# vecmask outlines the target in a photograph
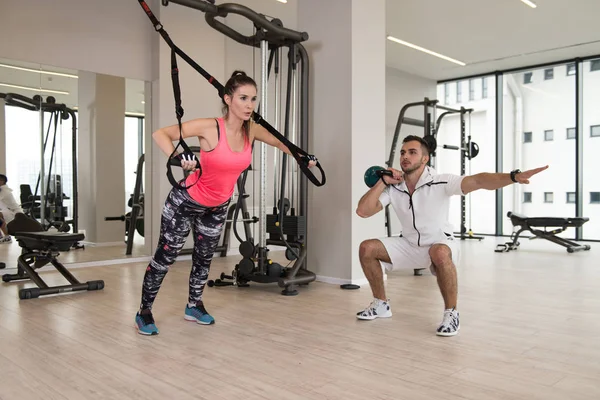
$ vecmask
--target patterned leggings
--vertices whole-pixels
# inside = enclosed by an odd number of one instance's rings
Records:
[[[203,290],[209,274],[210,264],[219,240],[226,218],[229,201],[215,207],[207,207],[193,201],[185,189],[181,190],[173,188],[167,197],[162,214],[160,235],[155,254],[147,268],[143,281],[141,309],[151,309],[164,278],[180,252],[192,228],[194,236],[194,246],[192,258],[192,267],[189,282],[189,304],[196,304],[201,301]]]

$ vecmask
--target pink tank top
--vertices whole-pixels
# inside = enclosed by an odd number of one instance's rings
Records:
[[[243,151],[239,152],[235,152],[230,148],[227,138],[224,122],[222,118],[217,118],[218,125],[219,139],[216,147],[209,151],[205,151],[201,150],[199,159],[201,167],[201,175],[198,181],[199,170],[189,175],[185,182],[187,186],[193,185],[187,191],[195,201],[205,206],[212,207],[221,205],[232,197],[237,179],[244,170],[248,168],[252,160],[252,152],[249,140],[246,137]]]

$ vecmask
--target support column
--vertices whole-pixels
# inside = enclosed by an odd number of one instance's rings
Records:
[[[363,180],[364,171],[371,165],[383,165],[386,158],[385,137],[385,0],[375,0],[367,2],[357,0],[304,0],[298,3],[298,28],[310,34],[310,40],[305,43],[311,62],[310,81],[311,99],[311,147],[308,151],[317,155],[327,173],[327,184],[320,188],[311,188],[309,198],[309,251],[308,268],[317,273],[319,280],[332,283],[365,282],[358,256],[359,244],[365,239],[385,236],[384,216],[382,212],[368,219],[359,218],[355,212],[359,200],[367,190]]]
[[[79,179],[79,228],[86,233],[86,241],[96,243],[124,243],[124,223],[103,220],[107,216],[118,216],[124,214],[123,194],[125,190],[124,165],[124,129],[125,107],[125,78],[84,72],[79,73],[79,147],[78,151]]]
[[[4,99],[0,99],[0,169],[1,173],[6,174],[6,137],[5,124],[6,126],[5,119],[5,103]]]

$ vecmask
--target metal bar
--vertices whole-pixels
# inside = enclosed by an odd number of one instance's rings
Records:
[[[260,193],[259,200],[259,209],[260,213],[259,220],[259,241],[258,245],[260,248],[264,248],[266,244],[266,199],[267,177],[267,151],[265,142],[261,142],[260,147],[260,182],[259,189]],[[261,41],[261,99],[262,117],[266,120],[268,120],[268,105],[267,101],[268,69],[268,41]]]
[[[218,12],[218,7],[212,4],[207,3],[206,1],[198,0],[170,0],[167,2],[163,1],[163,6],[166,6],[168,2],[177,4],[192,8],[204,12]]]
[[[500,173],[503,172],[503,94],[503,75],[500,73],[496,73],[496,100],[495,104],[496,112],[496,172]],[[496,213],[496,235],[499,236],[503,233],[503,189],[499,189],[495,191]]]
[[[581,217],[583,213],[583,129],[583,63],[579,58],[576,62],[576,85],[575,92],[576,100],[575,104],[576,118],[576,123],[575,127],[576,131],[576,145],[575,164],[576,162],[575,178],[576,188],[575,186],[576,196],[575,213],[577,217]],[[583,234],[583,227],[581,226],[576,228],[575,240],[582,240]]]
[[[462,111],[441,105],[437,105],[437,108],[447,111],[450,111],[455,113],[459,113]]]
[[[274,117],[274,128],[279,131],[280,129],[280,117],[281,109],[280,111],[281,79],[280,71],[281,67],[281,48],[279,47],[274,50],[275,54],[274,67],[275,80],[274,109],[275,116]],[[278,162],[280,158],[280,152],[275,150],[273,158],[274,162],[273,201],[273,206],[277,207],[277,197],[279,186],[279,177]]]
[[[403,123],[409,125],[421,127],[425,127],[425,121],[411,118],[409,117],[403,117],[402,122]]]

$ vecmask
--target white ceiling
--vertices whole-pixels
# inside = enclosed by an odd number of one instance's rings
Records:
[[[386,26],[387,34],[427,49],[466,63],[466,66],[461,66],[387,40],[387,65],[391,67],[430,79],[442,80],[562,60],[570,58],[600,54],[600,31],[597,26],[600,15],[600,0],[533,0],[538,7],[533,9],[518,0],[386,0]]]
[[[31,98],[37,94],[41,94],[45,101],[49,95],[55,97],[57,103],[63,103],[72,108],[78,105],[78,79],[69,77],[59,76],[43,73],[48,71],[68,74],[78,76],[78,71],[63,68],[5,59],[0,58],[0,89],[0,93],[17,93]],[[144,114],[144,82],[130,79],[126,79],[126,112],[140,114]],[[32,88],[37,88],[55,90],[63,92],[68,92],[68,94],[61,94],[3,86],[2,83]],[[18,70],[4,67],[2,65],[8,65],[26,68],[34,71],[28,71]]]
[[[600,14],[600,0],[534,0],[538,6],[535,10],[518,0],[386,0],[386,30],[389,35],[467,63],[461,66],[386,40],[386,61],[388,66],[419,76],[435,80],[449,79],[562,60],[570,58],[600,54],[600,31],[597,27],[597,21]],[[68,95],[44,93],[55,97],[59,103],[64,103],[71,107],[77,105],[77,79],[41,74],[37,70],[60,72],[77,75],[76,71],[0,58],[0,63],[32,68],[37,72],[21,71],[0,67],[0,83],[67,91]],[[143,113],[144,82],[126,79],[126,112]],[[0,93],[15,92],[31,97],[37,92],[0,86]]]

